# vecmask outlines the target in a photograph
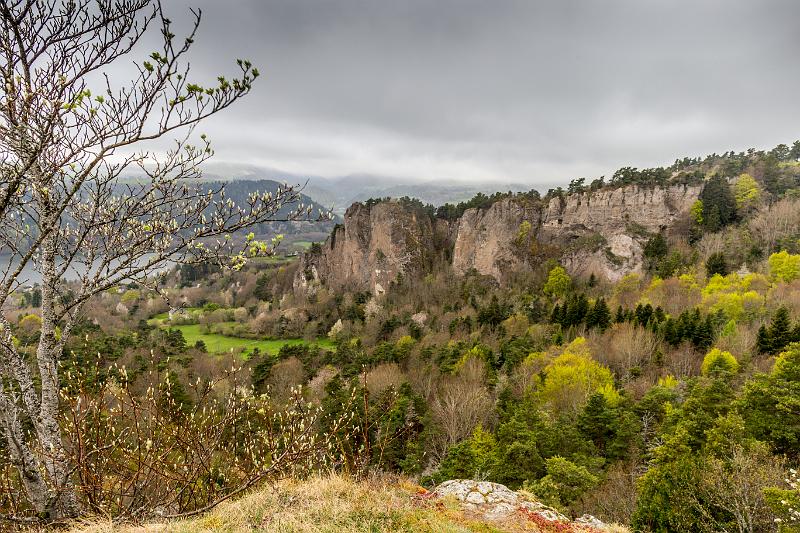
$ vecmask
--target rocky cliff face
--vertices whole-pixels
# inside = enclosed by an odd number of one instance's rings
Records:
[[[337,225],[320,249],[313,249],[302,257],[294,288],[310,291],[320,283],[333,287],[348,287],[370,290],[377,294],[382,294],[399,275],[413,275],[430,267],[437,252],[437,223],[428,216],[422,216],[397,201],[387,201],[372,205],[355,203],[345,212],[343,225]]]
[[[702,186],[675,185],[666,187],[645,188],[634,185],[615,189],[569,195],[562,199],[552,198],[549,202],[543,217],[542,226],[543,230],[552,236],[558,237],[566,231],[587,230],[609,235],[622,233],[633,224],[637,224],[650,232],[656,232],[669,227],[681,213],[687,212],[699,196]]]
[[[525,254],[521,253],[521,249],[535,232],[541,223],[542,211],[538,203],[513,199],[505,199],[495,203],[487,209],[468,209],[456,223],[455,238],[452,260],[452,266],[457,273],[462,274],[473,268],[485,275],[490,275],[499,280],[508,272],[520,267],[525,261]]]
[[[604,190],[551,199],[544,214],[539,238],[543,241],[561,245],[564,251],[562,262],[571,273],[577,275],[595,274],[615,282],[627,273],[641,271],[643,260],[643,244],[650,235],[669,229],[681,217],[686,216],[692,205],[699,197],[702,186],[673,185],[665,187],[647,187],[631,186],[610,190]]]
[[[455,222],[436,220],[397,201],[388,201],[370,205],[355,203],[346,211],[343,225],[337,226],[324,244],[304,256],[295,283],[296,288],[307,291],[321,283],[334,287],[350,286],[380,294],[400,275],[413,275],[426,272],[438,257],[450,257],[454,271],[461,275],[472,268],[501,282],[508,273],[533,266],[540,257],[535,251],[544,248],[558,251],[562,263],[575,275],[595,275],[615,281],[627,273],[641,270],[643,244],[651,235],[669,228],[680,218],[686,216],[691,206],[699,197],[702,186],[675,185],[667,187],[646,188],[634,186],[554,198],[545,203],[525,197],[504,198],[485,209],[469,209]]]

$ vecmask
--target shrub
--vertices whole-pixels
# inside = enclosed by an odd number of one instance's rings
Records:
[[[212,380],[198,379],[183,386],[174,371],[157,369],[160,365],[152,364],[153,371],[142,375],[147,381],[141,384],[123,367],[106,368],[72,361],[61,392],[63,407],[59,420],[65,430],[65,449],[76,480],[78,502],[95,512],[116,519],[141,520],[159,515],[161,519],[195,514],[262,482],[289,476],[303,476],[330,462],[331,433],[318,435],[317,427],[327,416],[296,394],[284,404],[273,402],[268,396],[251,396],[244,371],[235,365]],[[11,478],[3,489],[18,495],[22,492],[19,478]],[[344,418],[331,418],[327,423],[334,428],[342,427]],[[0,454],[0,469],[5,467],[5,454]]]
[[[541,479],[527,484],[525,488],[533,493],[546,503],[555,507],[568,506],[579,498],[586,492],[598,484],[599,479],[583,466],[578,465],[560,456],[556,456],[547,459],[545,462],[547,474]]]

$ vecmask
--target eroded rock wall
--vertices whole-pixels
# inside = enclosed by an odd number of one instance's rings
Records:
[[[501,280],[505,273],[524,265],[527,260],[526,254],[522,253],[521,247],[529,237],[534,237],[541,223],[542,210],[539,204],[528,200],[512,199],[505,199],[491,205],[488,209],[467,209],[458,221],[456,226],[452,265],[456,273],[463,274],[473,268],[482,274]]]
[[[371,205],[355,203],[345,212],[343,225],[338,225],[318,250],[312,250],[303,256],[295,283],[296,288],[312,290],[315,285],[321,283],[333,287],[350,287],[369,290],[377,294],[384,292],[392,281],[396,280],[399,274],[411,275],[430,267],[436,252],[436,225],[432,219],[407,209],[397,201],[386,201]]]
[[[674,185],[663,187],[642,187],[634,185],[611,190],[604,190],[551,199],[542,218],[542,226],[539,237],[542,241],[557,244],[564,250],[561,261],[571,274],[581,276],[595,275],[616,282],[626,274],[642,270],[644,244],[649,236],[672,227],[681,218],[687,216],[692,205],[699,197],[702,186]]]
[[[546,204],[523,196],[503,199],[484,209],[467,209],[457,221],[436,220],[397,201],[386,201],[370,205],[355,203],[346,211],[343,225],[337,226],[323,245],[303,257],[295,284],[297,289],[310,290],[321,283],[333,287],[348,286],[381,294],[400,275],[415,275],[427,273],[438,259],[449,258],[455,273],[463,274],[472,269],[501,281],[509,272],[533,266],[538,257],[530,251],[541,245],[561,251],[560,260],[573,275],[595,275],[615,281],[628,273],[642,270],[644,242],[653,234],[668,229],[679,219],[687,216],[692,205],[699,197],[702,186],[673,185],[666,187],[647,187],[631,186],[552,198]]]

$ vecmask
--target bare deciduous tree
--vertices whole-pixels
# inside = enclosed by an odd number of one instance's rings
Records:
[[[225,198],[224,189],[200,190],[198,165],[213,154],[204,134],[197,146],[190,143],[196,123],[224,109],[249,92],[259,72],[247,61],[238,60],[238,75],[231,80],[221,76],[208,88],[194,81],[186,58],[200,21],[200,12],[193,12],[193,25],[184,38],[177,38],[158,0],[86,0],[53,2],[42,0],[10,0],[0,3],[0,77],[0,254],[12,256],[0,279],[0,308],[24,281],[22,273],[32,266],[40,273],[42,287],[41,334],[32,366],[14,344],[9,322],[0,315],[0,423],[7,448],[25,486],[28,499],[38,514],[52,519],[75,514],[79,511],[72,484],[71,470],[58,421],[60,380],[59,358],[85,303],[94,295],[131,279],[157,290],[152,274],[173,262],[219,261],[238,268],[247,256],[270,252],[275,244],[255,241],[251,236],[237,249],[229,235],[253,224],[278,219],[291,220],[311,216],[310,209],[299,204],[299,189],[290,186],[252,195],[244,206]],[[133,63],[133,78],[122,83],[102,73],[109,65],[130,55],[143,57]],[[150,141],[175,136],[173,147],[157,154],[147,149]],[[161,34],[159,49],[142,51],[142,36],[149,32]]]
[[[430,407],[435,423],[442,433],[434,440],[430,452],[434,460],[442,459],[449,448],[468,437],[478,425],[485,425],[489,421],[493,400],[484,382],[486,367],[483,361],[470,356],[456,375],[443,377],[439,385],[438,393],[431,403]]]
[[[768,487],[779,485],[783,479],[783,465],[782,460],[772,455],[766,445],[759,443],[746,450],[742,445],[734,445],[723,459],[711,459],[704,471],[700,489],[710,502],[729,513],[733,517],[737,531],[744,533],[770,530],[774,527],[773,516],[764,499],[763,490]]]
[[[800,222],[800,202],[793,198],[785,198],[768,207],[762,208],[748,224],[748,228],[759,240],[765,244],[768,251],[773,251],[780,240],[789,237],[796,236]]]

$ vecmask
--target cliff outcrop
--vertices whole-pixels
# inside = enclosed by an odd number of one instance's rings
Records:
[[[504,199],[493,204],[487,209],[468,208],[456,223],[452,262],[453,269],[460,275],[472,269],[500,280],[505,274],[526,264],[527,255],[524,250],[525,246],[541,224],[542,214],[540,203],[529,200],[511,199]]]
[[[643,263],[643,247],[646,240],[653,234],[671,229],[680,218],[686,217],[692,205],[699,197],[702,185],[673,185],[661,187],[632,186],[575,194],[550,200],[543,215],[539,237],[541,241],[559,245],[563,251],[561,261],[573,275],[598,275],[615,282],[628,273],[641,271]]]
[[[444,231],[446,240],[447,225],[407,207],[399,201],[385,201],[373,204],[356,203],[349,207],[344,216],[344,223],[335,227],[326,241],[320,246],[315,246],[302,257],[299,271],[294,283],[296,288],[311,291],[321,283],[333,287],[347,287],[369,290],[377,294],[382,294],[399,275],[414,275],[430,268],[440,248],[438,232]]]
[[[435,218],[428,213],[396,200],[365,204],[355,203],[345,213],[344,224],[336,227],[324,244],[315,247],[302,258],[295,284],[296,289],[311,291],[320,284],[336,287],[348,286],[381,294],[399,277],[426,273],[437,260],[448,260],[456,273],[462,275],[472,269],[501,281],[510,273],[534,266],[546,256],[558,258],[573,275],[594,275],[615,281],[628,273],[642,270],[644,243],[655,233],[669,230],[681,219],[687,217],[692,204],[698,199],[702,186],[672,185],[663,187],[629,186],[550,198],[547,202],[521,195],[502,199],[485,208],[468,208],[458,219],[450,221]]]

